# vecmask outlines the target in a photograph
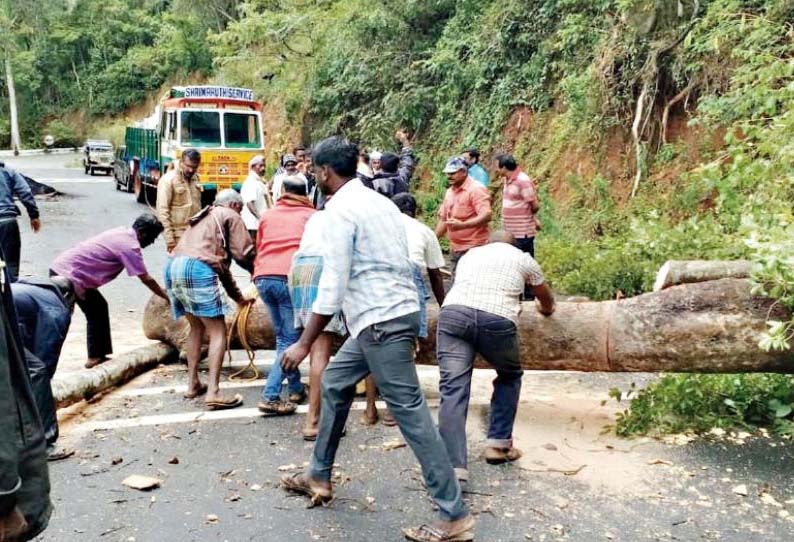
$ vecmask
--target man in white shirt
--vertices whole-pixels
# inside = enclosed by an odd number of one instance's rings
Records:
[[[272,202],[267,185],[266,185],[262,176],[265,170],[265,157],[262,155],[256,155],[249,162],[249,173],[242,185],[240,192],[244,205],[241,215],[247,229],[251,235],[253,241],[256,242],[256,237],[260,218],[263,212],[272,206]]]
[[[272,197],[274,202],[279,200],[282,194],[283,181],[287,177],[297,177],[303,180],[306,185],[307,194],[311,194],[311,188],[305,175],[299,171],[299,162],[295,155],[289,154],[284,154],[281,160],[281,170],[274,176],[272,184]]]
[[[322,401],[319,431],[310,466],[306,473],[281,478],[285,489],[310,495],[316,503],[332,499],[331,470],[352,402],[357,382],[372,373],[384,399],[421,466],[428,492],[438,506],[440,519],[432,524],[403,531],[408,539],[421,542],[439,540],[473,540],[474,521],[463,502],[461,489],[421,391],[413,359],[415,341],[419,327],[419,307],[409,259],[405,230],[400,213],[393,203],[365,186],[355,177],[358,154],[356,146],[338,136],[321,141],[314,151],[314,170],[320,190],[331,197],[325,208],[323,239],[323,270],[310,320],[299,340],[284,353],[282,364],[285,370],[296,369],[309,352],[312,344],[339,309],[343,309],[350,335],[326,369],[322,378]]]
[[[490,244],[470,249],[459,261],[453,286],[447,295],[439,314],[437,326],[437,356],[440,372],[440,392],[439,429],[459,480],[463,481],[468,478],[467,462],[466,421],[474,359],[478,353],[497,370],[497,378],[493,381],[494,391],[491,401],[490,421],[486,444],[485,459],[491,465],[520,459],[521,452],[512,446],[512,433],[521,387],[522,370],[517,329],[521,307],[520,298],[527,284],[535,295],[537,311],[548,317],[554,312],[554,298],[544,279],[541,269],[532,257],[514,246],[514,237],[503,230],[491,233]]]

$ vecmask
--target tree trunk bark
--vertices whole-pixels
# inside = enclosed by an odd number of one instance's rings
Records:
[[[18,154],[21,146],[18,121],[18,114],[15,87],[11,62],[10,54],[6,51],[5,60],[5,68],[8,94],[9,98],[10,124],[11,148],[16,156]]]
[[[127,381],[148,369],[169,359],[176,359],[177,353],[172,345],[160,343],[140,348],[118,356],[90,370],[84,370],[56,375],[52,381],[52,392],[58,408],[62,408],[91,397],[107,389]]]
[[[794,358],[791,352],[764,352],[757,346],[761,333],[765,330],[767,316],[782,319],[790,317],[778,308],[769,313],[772,300],[752,296],[749,281],[727,277],[726,279],[677,286],[658,292],[616,301],[573,303],[560,302],[554,315],[547,318],[537,313],[532,303],[525,303],[519,324],[522,366],[529,370],[558,370],[622,372],[790,372]],[[187,330],[187,322],[174,322],[164,301],[153,296],[146,309],[144,329],[148,338],[168,342],[182,349]],[[275,344],[268,311],[258,300],[251,311],[247,327],[248,343],[255,349],[273,349]],[[418,364],[435,364],[435,329],[439,309],[433,305],[428,307],[430,337],[421,347]],[[234,315],[226,319],[229,326],[234,322]],[[233,338],[233,348],[240,342]]]
[[[669,260],[661,267],[657,275],[653,290],[655,293],[671,286],[683,284],[703,282],[725,278],[746,278],[750,276],[752,266],[750,262],[743,260],[727,261],[705,260],[679,261]]]

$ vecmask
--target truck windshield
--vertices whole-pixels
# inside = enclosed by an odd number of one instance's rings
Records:
[[[181,116],[181,143],[186,146],[205,147],[219,147],[221,144],[220,117],[218,112],[198,111],[182,111]]]
[[[226,112],[224,115],[224,127],[226,146],[228,148],[261,148],[259,123],[257,115],[248,113],[236,113]]]

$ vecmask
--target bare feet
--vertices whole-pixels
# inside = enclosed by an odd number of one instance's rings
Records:
[[[100,358],[95,358],[89,357],[86,362],[85,364],[85,368],[90,369],[96,366],[109,360],[108,356],[104,356]]]
[[[359,421],[363,425],[375,425],[378,421],[379,417],[377,411],[378,410],[369,411],[371,410],[365,410],[362,414]]]
[[[184,398],[189,399],[193,399],[199,396],[206,394],[208,389],[207,385],[198,381],[194,384],[189,384],[188,389],[184,394]]]

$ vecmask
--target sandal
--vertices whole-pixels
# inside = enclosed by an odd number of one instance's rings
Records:
[[[285,490],[309,496],[311,500],[312,506],[329,502],[333,499],[333,490],[324,487],[312,485],[309,478],[304,473],[295,473],[282,476],[281,481],[281,485]]]
[[[297,405],[302,403],[306,400],[307,396],[306,390],[305,389],[300,392],[296,392],[290,393],[288,397],[288,401]]]
[[[302,436],[305,441],[316,441],[319,431],[318,426],[305,426],[302,431]]]
[[[182,395],[186,399],[194,399],[199,396],[201,396],[207,393],[208,388],[206,384],[201,384],[198,389],[198,390],[194,392],[189,390]]]
[[[496,465],[515,461],[521,458],[522,454],[520,450],[514,447],[502,448],[489,447],[485,449],[484,457],[487,463],[492,465]]]
[[[241,395],[237,394],[232,397],[217,399],[205,402],[205,407],[209,410],[221,410],[232,409],[241,406],[243,403],[243,399]]]
[[[468,520],[457,532],[450,532],[433,525],[424,524],[416,528],[403,529],[403,533],[406,539],[415,542],[469,542],[474,540],[474,532],[475,520],[469,515]]]
[[[294,403],[281,401],[279,398],[278,400],[272,400],[260,402],[258,406],[259,411],[269,415],[280,416],[290,415],[296,412],[297,407]]]
[[[387,408],[383,415],[383,419],[382,422],[384,426],[391,427],[397,426],[397,423],[393,416],[388,408]]]

